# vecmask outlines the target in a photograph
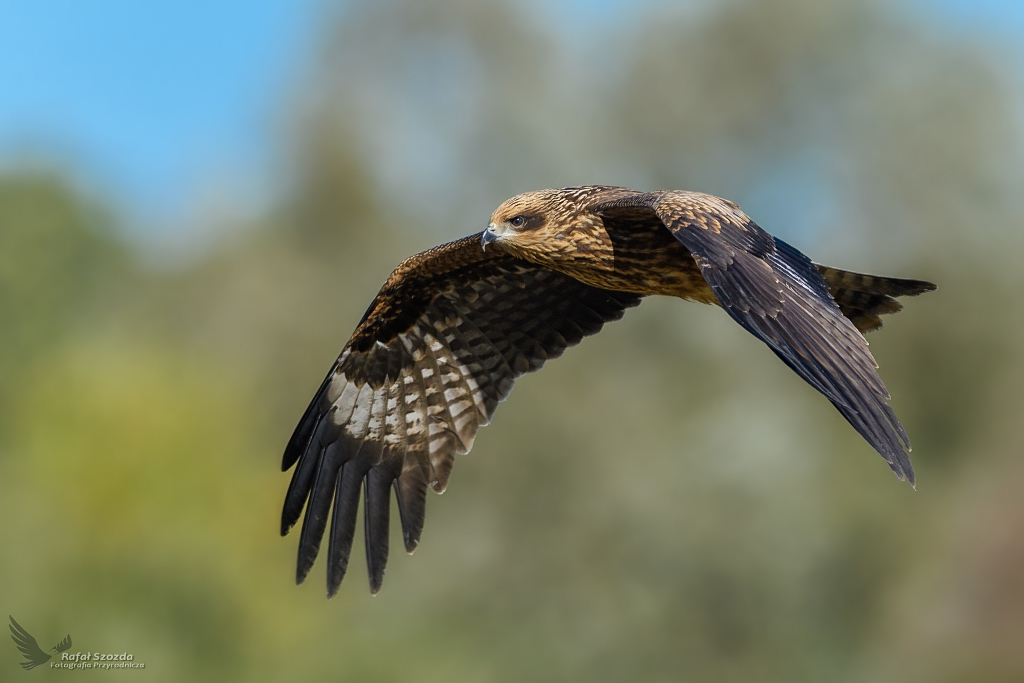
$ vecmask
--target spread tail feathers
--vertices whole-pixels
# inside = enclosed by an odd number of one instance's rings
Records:
[[[824,278],[835,301],[844,315],[851,320],[860,332],[865,333],[881,327],[882,323],[880,315],[896,313],[902,309],[902,304],[894,297],[913,296],[936,289],[936,285],[926,281],[876,276],[847,271],[815,264]]]

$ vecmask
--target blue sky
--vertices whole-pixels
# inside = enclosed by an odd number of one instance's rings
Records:
[[[85,183],[113,196],[155,230],[172,223],[208,186],[220,183],[251,193],[262,193],[261,179],[272,176],[273,149],[285,103],[315,52],[323,7],[321,0],[176,0],[89,0],[0,0],[0,167],[37,159],[70,162]],[[915,0],[912,5],[954,29],[991,35],[1004,45],[1013,45],[1024,32],[1024,3],[1019,0]],[[562,12],[586,6],[592,18],[606,21],[627,6],[626,0],[561,0]]]
[[[294,85],[315,45],[318,0],[232,0],[215,2],[148,0],[0,0],[0,164],[8,166],[26,158],[71,162],[87,184],[135,204],[128,208],[153,218],[162,213],[175,214],[219,174],[243,174],[252,182],[269,160],[268,141],[273,140],[279,101]]]

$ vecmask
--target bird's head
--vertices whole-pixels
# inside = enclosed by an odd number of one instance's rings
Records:
[[[496,248],[529,261],[552,264],[573,259],[582,240],[595,227],[596,217],[581,210],[588,198],[606,188],[587,187],[527,192],[508,199],[495,210],[488,226],[481,236],[483,249]]]
[[[488,226],[482,236],[481,242],[485,250],[488,246],[496,245],[528,248],[532,244],[544,241],[550,236],[548,228],[563,222],[555,219],[565,213],[568,204],[559,190],[543,190],[524,193],[511,198],[502,203],[492,215]]]

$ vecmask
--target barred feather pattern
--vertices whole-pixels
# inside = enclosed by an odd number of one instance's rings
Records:
[[[459,257],[458,267],[448,273],[408,274],[405,285],[383,289],[310,404],[286,448],[283,470],[296,464],[282,514],[282,534],[287,533],[306,509],[299,540],[297,582],[303,582],[314,563],[331,513],[327,574],[328,596],[336,593],[347,571],[362,486],[367,561],[371,592],[379,591],[387,562],[390,492],[395,491],[406,551],[413,552],[422,533],[427,487],[441,494],[446,488],[456,455],[470,452],[479,428],[489,423],[499,403],[508,397],[516,378],[541,366],[641,301],[638,295],[592,287],[568,276],[509,257],[481,259]],[[459,250],[480,250],[478,235],[459,241]],[[357,335],[370,328],[377,337],[370,345]],[[424,285],[436,290],[428,300],[421,295]],[[399,322],[374,325],[375,317]],[[401,320],[413,320],[408,329],[401,329]]]
[[[891,314],[901,311],[904,306],[894,297],[903,296],[915,296],[926,292],[935,290],[936,286],[932,283],[920,280],[877,276],[853,272],[815,264],[827,283],[833,298],[843,314],[863,333],[875,330],[882,326],[880,315]]]

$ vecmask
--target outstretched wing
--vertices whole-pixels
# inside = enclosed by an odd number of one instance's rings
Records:
[[[67,651],[72,645],[72,640],[69,634],[52,649],[59,653]]]
[[[345,573],[353,540],[361,486],[365,492],[365,539],[371,592],[379,591],[388,554],[390,488],[395,490],[406,549],[410,552],[417,546],[422,528],[427,487],[444,492],[456,453],[469,452],[479,427],[489,422],[499,402],[507,397],[516,378],[555,357],[641,301],[637,295],[594,288],[561,274],[498,253],[482,251],[479,234],[412,256],[394,272],[370,306],[294,431],[283,458],[284,471],[297,462],[284,504],[281,531],[285,535],[306,508],[298,549],[297,580],[302,583],[313,565],[332,509],[327,572],[328,596],[335,594]]]
[[[19,663],[26,671],[44,663],[49,660],[52,656],[42,651],[35,638],[29,633],[9,615],[10,622],[9,627],[12,633],[12,638],[15,643],[17,648],[23,655],[27,661]]]
[[[899,478],[914,484],[914,471],[905,449],[910,450],[909,438],[887,402],[889,395],[876,370],[877,366],[862,335],[834,301],[822,273],[804,254],[760,228],[733,203],[701,193],[671,192],[639,193],[595,208],[613,221],[616,208],[633,209],[644,207],[655,213],[672,233],[689,250],[721,305],[735,321],[770,347],[796,373],[827,397],[852,426],[879,452]]]

